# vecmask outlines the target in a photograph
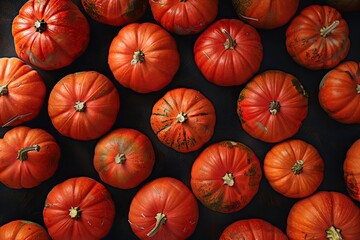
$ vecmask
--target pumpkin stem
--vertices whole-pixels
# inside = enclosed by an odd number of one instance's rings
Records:
[[[278,112],[280,111],[280,107],[281,107],[279,102],[274,100],[270,102],[269,106],[269,110],[272,115],[274,115]]]
[[[3,96],[8,94],[8,85],[0,85],[0,96]]]
[[[338,229],[332,225],[332,226],[329,227],[326,231],[326,238],[332,240],[344,240],[344,239],[341,234],[341,230],[339,229]]]
[[[71,218],[72,219],[77,220],[79,219],[81,215],[81,211],[79,206],[75,207],[71,207],[69,210],[69,215]]]
[[[137,63],[141,63],[143,62],[145,57],[144,53],[140,50],[138,50],[134,52],[133,59],[131,60],[131,64],[133,65]]]
[[[328,26],[324,27],[320,29],[320,35],[325,38],[326,37],[338,26],[340,22],[339,20],[335,20],[333,23]]]
[[[360,84],[357,84],[356,89],[357,93],[360,94]]]
[[[180,112],[177,116],[176,118],[178,123],[182,123],[186,121],[188,118],[187,119],[187,114],[182,112]]]
[[[157,213],[155,217],[156,221],[156,223],[153,229],[148,233],[147,234],[148,237],[152,237],[153,236],[158,232],[162,225],[166,223],[167,218],[165,214],[163,213]]]
[[[234,49],[236,45],[236,42],[231,36],[225,29],[220,30],[227,36],[227,38],[224,44],[224,46],[226,50],[230,49]]]
[[[224,184],[228,185],[229,186],[233,186],[234,184],[234,177],[232,173],[225,173],[225,175],[221,178],[224,180]]]
[[[12,117],[3,125],[0,127],[4,127],[8,126],[14,122],[23,118],[31,115],[33,113],[29,112],[31,113],[21,114],[23,115],[17,115]]]
[[[38,145],[34,145],[32,146],[26,147],[19,150],[18,152],[17,159],[21,161],[24,161],[28,159],[28,152],[31,151],[35,151],[39,152],[40,150],[40,146]]]
[[[239,15],[239,16],[245,19],[255,21],[259,21],[259,19],[250,17],[240,14]]]
[[[74,106],[74,107],[77,112],[84,112],[86,108],[86,102],[77,101]]]
[[[42,20],[36,20],[35,23],[36,32],[42,33],[43,32],[47,29],[46,28],[47,23],[43,20],[45,19],[40,19]]]
[[[126,159],[126,157],[124,153],[118,153],[115,157],[115,161],[117,164],[121,164],[125,163]]]
[[[304,161],[302,160],[297,160],[295,164],[291,167],[292,172],[296,175],[300,174],[302,172],[303,168]]]

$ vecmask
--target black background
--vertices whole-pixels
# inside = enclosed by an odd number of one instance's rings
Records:
[[[172,82],[165,88],[157,92],[146,94],[139,94],[123,87],[115,81],[107,63],[108,49],[111,42],[121,28],[109,26],[96,22],[86,15],[91,28],[90,43],[85,53],[69,66],[55,71],[39,71],[47,86],[47,97],[55,83],[67,74],[82,71],[94,70],[104,74],[115,83],[120,95],[121,105],[117,120],[112,129],[125,127],[136,129],[146,134],[152,142],[156,155],[156,162],[150,177],[138,187],[128,190],[121,190],[104,184],[111,193],[116,205],[116,216],[111,231],[105,239],[136,239],[127,221],[127,216],[132,197],[144,183],[156,178],[166,176],[177,178],[189,186],[190,172],[193,161],[206,146],[219,141],[228,139],[241,142],[252,148],[262,163],[266,152],[274,145],[254,139],[244,132],[236,113],[236,102],[240,91],[245,85],[233,87],[220,87],[206,81],[196,66],[193,57],[193,45],[199,34],[187,36],[171,35],[175,38],[181,57],[180,67]],[[347,194],[343,176],[342,164],[347,150],[355,140],[360,137],[360,124],[344,125],[333,120],[321,109],[317,98],[319,82],[328,70],[308,70],[296,64],[286,52],[285,37],[286,26],[271,30],[258,30],[261,36],[264,52],[264,57],[259,72],[271,69],[279,69],[297,76],[309,94],[309,110],[308,115],[299,131],[293,138],[305,140],[316,147],[325,161],[325,172],[324,179],[318,190],[337,191]],[[212,101],[216,110],[217,120],[213,138],[199,150],[191,153],[179,153],[161,144],[151,130],[149,119],[153,104],[169,90],[178,87],[187,87],[199,90]],[[90,141],[77,141],[60,135],[54,128],[47,113],[47,99],[46,97],[42,110],[37,118],[22,125],[46,130],[55,137],[61,148],[62,157],[55,175],[37,187],[30,189],[9,189],[0,183],[0,226],[14,219],[32,220],[44,226],[42,218],[42,210],[46,196],[53,186],[71,177],[86,176],[101,181],[92,164],[94,147],[98,139]],[[246,207],[238,212],[230,214],[217,213],[207,209],[199,202],[199,223],[190,239],[217,239],[226,226],[237,220],[251,218],[261,218],[270,222],[285,232],[287,215],[291,207],[297,200],[284,197],[273,191],[263,175],[259,192]],[[0,57],[16,57],[11,30],[11,24],[25,0],[0,0]],[[360,12],[347,13],[342,11],[343,17],[349,25],[351,45],[349,54],[345,60],[360,61]],[[230,0],[220,0],[217,18],[238,18],[233,8]],[[137,22],[155,22],[148,4],[146,14]],[[298,11],[311,4],[324,4],[322,1],[302,0]],[[0,138],[10,128],[0,128]],[[80,9],[84,13],[80,0],[74,0]]]

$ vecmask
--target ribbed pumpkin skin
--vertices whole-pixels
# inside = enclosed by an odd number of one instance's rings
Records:
[[[330,117],[341,123],[348,124],[356,124],[360,123],[360,63],[352,61],[346,61],[331,70],[325,75],[320,83],[318,96],[320,105]]]
[[[0,227],[0,239],[3,240],[51,240],[51,239],[44,227],[35,222],[24,220],[14,220],[5,224]]]
[[[358,201],[360,201],[360,139],[357,139],[350,147],[347,152],[346,157],[343,164],[344,176],[345,182],[349,195],[354,199]]]
[[[0,119],[0,126],[16,126],[33,119],[38,116],[39,113],[43,104],[46,93],[46,86],[40,74],[30,66],[26,64],[21,60],[17,58],[5,58],[0,58],[0,106],[1,110]]]
[[[177,88],[167,92],[164,96],[155,103],[153,107],[150,122],[152,129],[162,143],[167,146],[170,147],[179,152],[189,152],[197,150],[210,140],[213,134],[216,120],[215,109],[211,101],[198,91],[187,88]]]

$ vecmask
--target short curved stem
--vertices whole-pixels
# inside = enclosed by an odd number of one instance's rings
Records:
[[[134,52],[133,59],[131,60],[131,64],[133,65],[138,63],[142,63],[145,59],[145,55],[144,54],[141,50],[138,50]]]
[[[326,238],[330,240],[344,240],[344,239],[341,234],[341,230],[332,225],[332,226],[329,227],[326,231]]]
[[[46,30],[46,26],[47,24],[44,19],[40,19],[42,20],[36,20],[34,25],[36,29],[36,32],[42,33],[43,32]]]
[[[81,214],[81,210],[79,206],[75,207],[71,207],[69,210],[69,214],[70,218],[76,220],[80,218]]]
[[[274,100],[271,103],[270,101],[269,108],[269,112],[273,115],[274,115],[279,112],[281,107],[279,102]]]
[[[78,101],[77,101],[74,106],[75,110],[78,112],[84,112],[86,108],[86,102]]]
[[[126,157],[124,153],[118,153],[115,157],[115,163],[120,164],[121,164],[125,163],[126,159]]]
[[[225,173],[225,174],[222,178],[224,182],[223,182],[224,184],[229,186],[233,186],[235,182],[234,181],[234,177],[232,173]]]
[[[0,85],[0,96],[3,96],[8,94],[8,85]]]
[[[152,237],[153,236],[158,232],[162,225],[166,223],[167,218],[165,214],[163,213],[157,213],[155,217],[156,221],[156,223],[153,229],[149,232],[147,234],[148,237]]]
[[[28,159],[28,152],[31,151],[35,151],[39,152],[40,150],[40,146],[38,145],[34,145],[32,146],[26,147],[19,150],[18,152],[17,159],[21,161],[24,161]]]
[[[181,112],[177,115],[176,119],[178,123],[184,123],[188,118],[186,113]]]
[[[236,45],[236,42],[231,36],[225,29],[220,30],[227,36],[227,38],[224,44],[224,48],[227,50],[230,49],[234,49]]]
[[[327,37],[331,32],[332,31],[338,26],[340,22],[339,20],[335,20],[333,23],[328,26],[324,27],[320,29],[320,35],[323,37]]]
[[[294,174],[297,175],[301,173],[303,169],[303,167],[304,161],[302,160],[297,160],[295,164],[293,165],[291,169]]]

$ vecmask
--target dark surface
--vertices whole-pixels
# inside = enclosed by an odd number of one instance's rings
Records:
[[[54,71],[39,71],[47,85],[47,97],[56,82],[69,73],[86,70],[94,70],[103,73],[115,83],[119,91],[121,102],[120,112],[113,129],[123,127],[134,128],[146,134],[152,142],[156,153],[156,162],[152,174],[146,181],[165,176],[177,178],[189,186],[191,165],[198,154],[209,144],[228,139],[242,142],[254,150],[262,165],[265,154],[273,145],[256,140],[244,132],[236,113],[236,102],[243,85],[235,87],[220,87],[207,82],[194,63],[192,48],[198,35],[184,36],[173,35],[177,42],[178,49],[181,55],[181,65],[172,82],[166,87],[158,92],[147,94],[138,94],[121,86],[114,79],[107,62],[108,47],[120,28],[104,25],[96,22],[86,15],[91,27],[91,40],[87,51],[70,66]],[[287,54],[285,44],[285,31],[288,25],[272,30],[259,30],[264,48],[264,58],[259,72],[270,69],[279,69],[297,76],[309,94],[309,110],[308,115],[298,133],[292,137],[307,141],[316,147],[325,161],[325,171],[324,180],[318,190],[338,191],[347,194],[343,178],[342,164],[347,150],[354,141],[360,137],[360,125],[344,125],[329,118],[319,105],[317,97],[319,81],[328,70],[308,70],[296,64]],[[160,143],[152,131],[149,122],[152,105],[169,90],[177,87],[189,87],[199,90],[212,101],[216,109],[217,121],[214,134],[211,140],[199,150],[191,153],[178,153]],[[47,194],[53,186],[71,177],[88,176],[100,181],[99,177],[93,167],[92,162],[94,147],[97,141],[77,141],[61,136],[53,127],[47,113],[47,98],[41,112],[37,118],[22,125],[45,129],[55,137],[61,148],[62,154],[57,171],[52,178],[32,189],[9,189],[0,183],[0,225],[16,219],[25,219],[34,221],[43,225],[42,214],[43,205]],[[200,216],[197,227],[191,239],[218,239],[224,228],[236,220],[250,218],[261,218],[286,231],[286,220],[288,212],[297,199],[286,198],[272,190],[264,176],[259,191],[250,204],[238,212],[230,214],[217,213],[205,208],[199,203]],[[135,189],[121,190],[105,185],[111,193],[116,205],[116,217],[110,233],[105,239],[136,239],[127,221],[128,210],[133,196],[145,182]],[[0,0],[0,57],[9,57],[16,56],[11,30],[12,21],[25,0]],[[343,16],[349,25],[350,31],[351,48],[346,60],[360,61],[360,12],[348,13],[342,12]],[[230,0],[220,0],[218,18],[237,18]],[[146,13],[138,22],[154,22],[148,5]],[[311,4],[320,4],[324,2],[307,0],[301,2],[298,11]],[[9,128],[0,128],[1,138]],[[75,0],[76,4],[84,12],[79,0]]]

